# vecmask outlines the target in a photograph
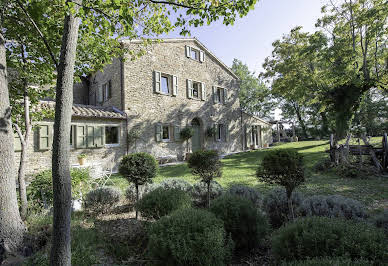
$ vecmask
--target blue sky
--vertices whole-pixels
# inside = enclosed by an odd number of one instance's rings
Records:
[[[209,49],[227,65],[231,66],[234,58],[240,59],[249,66],[250,70],[257,72],[262,71],[262,65],[265,58],[271,54],[272,48],[272,42],[289,32],[292,28],[299,25],[303,26],[305,31],[314,31],[316,19],[320,17],[320,12],[321,6],[327,1],[323,0],[259,0],[255,8],[245,18],[239,18],[233,26],[224,26],[221,22],[199,28],[192,28],[191,35],[197,38]],[[179,33],[175,32],[168,35],[167,37],[179,37]]]

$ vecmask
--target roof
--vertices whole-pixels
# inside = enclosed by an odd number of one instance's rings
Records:
[[[114,107],[110,107],[98,106],[91,105],[73,104],[72,109],[72,117],[92,118],[125,119],[126,119],[126,117],[125,113]],[[42,108],[43,107],[54,108],[55,106],[55,102],[53,101],[41,101]]]
[[[242,111],[244,114],[252,117],[262,122],[272,126],[271,122],[266,121],[254,115],[248,113],[244,111]]]
[[[154,39],[155,41],[160,40],[162,40],[162,42],[181,42],[192,41],[198,45],[202,49],[207,53],[207,55],[211,57],[216,61],[230,74],[236,79],[239,80],[239,77],[225,64],[215,55],[203,44],[196,38],[195,37],[193,38],[166,38]],[[123,43],[141,43],[144,41],[136,39],[138,40],[122,40]]]

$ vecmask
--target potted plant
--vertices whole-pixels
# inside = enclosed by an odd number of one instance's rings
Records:
[[[188,141],[194,134],[194,132],[192,128],[190,127],[186,127],[180,131],[180,137],[182,141],[186,141],[186,153],[185,160],[186,158],[186,161],[190,154],[189,149],[189,141]]]
[[[80,165],[84,165],[86,156],[86,154],[85,154],[81,153],[83,154],[78,155],[78,161]]]

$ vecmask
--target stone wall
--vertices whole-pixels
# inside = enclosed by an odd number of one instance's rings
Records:
[[[272,125],[254,116],[245,113],[241,116],[243,117],[243,127],[242,125],[243,135],[244,149],[249,149],[254,148],[254,149],[270,147],[268,146],[273,143],[272,136]],[[258,126],[257,128],[258,144],[254,143],[252,136],[252,130],[253,130],[252,126]]]
[[[106,145],[101,148],[97,148],[89,149],[91,148],[79,149],[71,148],[70,159],[70,165],[78,164],[77,156],[83,153],[87,155],[86,162],[91,163],[98,162],[103,164],[109,160],[114,159],[117,169],[117,164],[119,163],[120,159],[126,152],[126,121],[121,119],[104,119],[98,118],[94,119],[78,118],[72,120],[72,125],[80,124],[103,125],[120,125],[120,145],[113,147],[109,147]],[[51,169],[52,155],[51,149],[46,151],[39,150],[39,136],[38,127],[35,126],[31,134],[31,143],[28,149],[28,158],[26,170],[27,179],[39,172],[44,170]],[[17,166],[19,166],[20,156],[20,152],[15,152],[15,158]],[[38,125],[53,125],[53,121],[43,121],[36,124]]]
[[[233,152],[242,150],[241,114],[239,107],[237,78],[210,54],[205,52],[205,61],[201,63],[185,56],[185,44],[200,50],[205,50],[194,41],[184,40],[171,42],[167,41],[149,46],[145,55],[134,61],[130,61],[128,57],[124,64],[125,111],[129,118],[129,130],[136,128],[141,131],[141,138],[129,151],[147,151],[157,157],[174,156],[182,157],[186,150],[186,144],[180,141],[156,142],[155,135],[155,127],[157,123],[169,124],[173,126],[178,125],[183,128],[191,124],[193,118],[199,118],[201,129],[201,147],[207,149],[216,149],[223,153]],[[154,71],[159,71],[166,74],[178,76],[178,92],[176,96],[159,94],[155,92],[154,83]],[[204,83],[206,90],[206,100],[189,99],[187,92],[187,79]],[[228,141],[216,141],[212,138],[206,137],[206,130],[216,123],[228,125],[229,131]],[[214,104],[212,96],[212,86],[218,86],[228,90],[226,104]],[[128,49],[138,49],[137,44],[125,43]]]

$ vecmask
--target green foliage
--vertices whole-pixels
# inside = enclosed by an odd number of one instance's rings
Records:
[[[221,177],[222,174],[221,169],[221,163],[217,151],[209,150],[201,150],[193,153],[190,157],[188,161],[188,167],[191,168],[193,174],[199,176],[202,181],[206,183],[210,182],[213,178],[217,177]]]
[[[376,227],[381,228],[383,229],[386,235],[388,235],[388,209],[385,209],[384,211],[375,217],[373,218],[373,222]]]
[[[160,187],[159,184],[151,184],[147,183],[143,185],[138,186],[139,198],[140,199],[148,193],[154,190],[159,187]],[[131,203],[135,203],[136,201],[136,186],[133,184],[131,184],[125,191],[125,196]]]
[[[261,207],[262,203],[262,195],[255,189],[251,187],[237,184],[230,187],[227,192],[228,193],[232,195],[238,196],[245,199],[249,200],[253,205],[257,207]]]
[[[319,172],[324,172],[328,170],[332,167],[332,163],[330,159],[328,158],[323,158],[315,163],[313,167],[314,171]]]
[[[186,141],[190,139],[194,134],[194,132],[192,128],[190,127],[186,127],[182,129],[181,128],[180,134],[180,138],[184,141]]]
[[[34,204],[36,208],[40,208],[47,206],[51,206],[53,202],[52,176],[51,170],[46,170],[39,173],[35,176],[30,184],[27,188],[27,194],[29,201]],[[82,169],[71,169],[72,194],[74,198],[78,199],[82,194],[87,192],[89,188],[88,181],[90,179],[88,170]]]
[[[190,193],[192,189],[192,185],[188,182],[185,180],[181,178],[169,178],[165,179],[160,183],[158,185],[163,188],[166,189],[179,189],[186,192]]]
[[[335,218],[341,218],[349,220],[361,221],[367,218],[366,209],[359,201],[338,195],[318,195],[305,198],[301,204],[298,209],[298,213],[303,216],[323,216]]]
[[[266,182],[270,184],[277,184],[283,186],[286,190],[288,199],[290,198],[293,190],[298,186],[304,182],[303,156],[293,149],[282,149],[280,150],[276,150],[266,153],[258,169],[256,174],[259,180]]]
[[[87,157],[87,155],[82,153],[83,154],[78,155],[77,157],[78,159],[82,159]]]
[[[230,233],[237,249],[246,251],[256,247],[263,239],[268,231],[268,223],[265,217],[259,213],[257,208],[248,200],[238,196],[227,194],[223,195],[212,202],[212,205],[209,210],[222,220],[223,220],[225,229],[228,234]]]
[[[273,228],[278,228],[291,219],[291,215],[290,211],[288,207],[288,201],[286,191],[283,189],[278,188],[271,191],[264,197],[263,204],[263,209],[267,215],[271,224]],[[293,192],[291,198],[292,204],[296,210],[302,203],[303,199],[303,195],[297,192]]]
[[[317,257],[346,257],[353,260],[358,259],[364,259],[372,261],[378,264],[386,261],[386,250],[387,242],[382,231],[375,228],[367,224],[339,219],[323,217],[310,217],[300,219],[288,224],[274,232],[272,239],[272,249],[275,256],[278,260],[300,260]]]
[[[191,207],[191,199],[189,195],[185,192],[179,189],[166,189],[159,187],[144,196],[140,201],[136,203],[136,209],[141,213],[144,218],[151,219],[159,219],[164,216],[168,215],[174,211],[185,208]]]
[[[223,265],[229,261],[233,247],[233,241],[227,238],[222,221],[216,218],[213,214],[203,210],[195,209],[184,209],[173,213],[171,216],[166,216],[152,224],[148,233],[149,238],[148,249],[151,257],[159,261],[164,265]]]
[[[152,180],[156,175],[158,168],[157,162],[153,156],[147,153],[135,153],[124,156],[120,163],[119,170],[120,174],[124,176],[130,183],[134,183],[136,185],[143,185],[147,183],[152,183]]]
[[[194,184],[192,189],[191,191],[191,195],[193,199],[195,205],[198,206],[202,207],[206,205],[207,204],[207,200],[208,192],[207,184],[203,182],[199,182],[195,184]],[[220,196],[224,191],[222,187],[219,183],[215,181],[211,181],[210,184],[210,199],[212,200]]]
[[[216,134],[216,128],[214,127],[208,127],[206,130],[206,136],[210,138],[215,136]]]
[[[86,195],[83,202],[86,209],[99,212],[101,211],[105,211],[115,206],[120,200],[121,194],[120,190],[117,189],[113,187],[102,187],[91,191],[87,194]]]
[[[330,265],[341,266],[370,266],[375,265],[371,262],[366,260],[359,259],[361,260],[352,260],[348,258],[336,257],[327,257],[323,258],[319,257],[320,258],[315,258],[304,260],[298,261],[284,262],[280,265],[283,266],[326,266]]]
[[[129,145],[135,144],[138,139],[140,139],[141,135],[141,131],[140,130],[135,128],[136,129],[131,129],[129,132],[128,130],[127,141]]]

